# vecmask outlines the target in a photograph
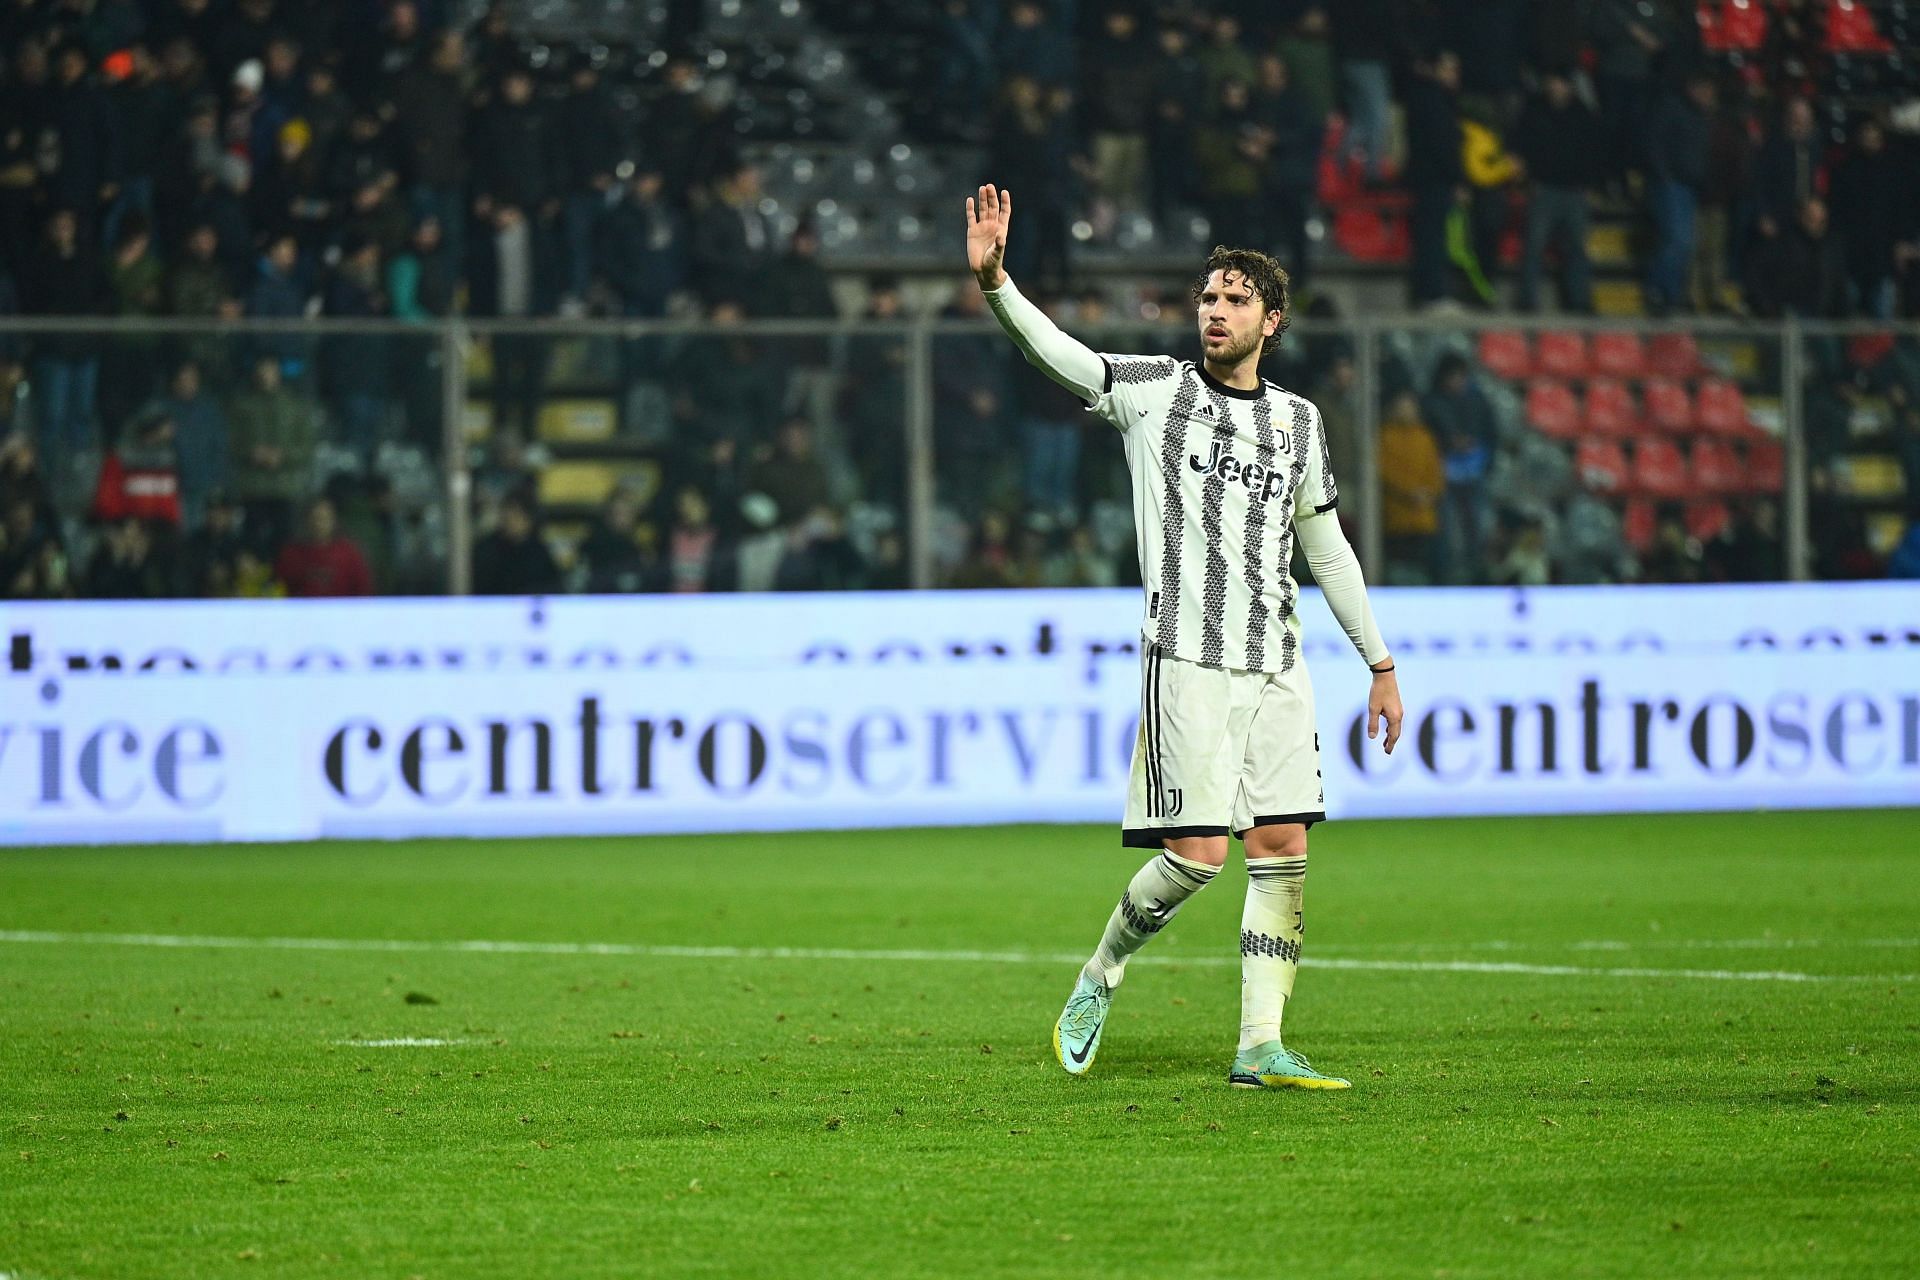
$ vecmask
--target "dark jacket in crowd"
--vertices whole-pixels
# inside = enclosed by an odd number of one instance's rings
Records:
[[[1844,260],[1840,243],[1831,230],[1818,237],[1809,234],[1797,221],[1763,244],[1750,256],[1745,284],[1745,299],[1755,315],[1770,319],[1791,315],[1814,319],[1842,317],[1846,311]]]
[[[601,276],[621,301],[629,315],[644,316],[663,314],[668,296],[684,283],[687,273],[689,249],[685,218],[662,198],[644,202],[629,196],[605,212],[596,230],[595,262]]]
[[[1798,142],[1777,129],[1761,147],[1754,166],[1754,194],[1759,214],[1770,219],[1782,230],[1792,223],[1801,204],[1808,198],[1821,192],[1823,180],[1823,152],[1818,133],[1804,142]]]
[[[1664,96],[1652,113],[1647,147],[1649,167],[1654,176],[1678,183],[1699,194],[1707,183],[1710,136],[1710,118],[1682,92],[1670,92]]]
[[[394,103],[406,161],[406,176],[410,181],[437,187],[456,187],[465,183],[468,173],[469,100],[461,77],[423,63],[402,74],[395,85]]]
[[[559,570],[543,538],[536,532],[522,539],[513,539],[498,530],[479,540],[474,549],[473,590],[476,595],[516,595],[549,594],[559,591],[561,585]]]
[[[1544,186],[1585,190],[1600,181],[1600,136],[1598,115],[1577,95],[1557,109],[1542,96],[1529,101],[1515,132],[1514,151],[1526,162],[1528,177]]]
[[[47,192],[53,202],[89,211],[99,204],[101,186],[122,180],[121,136],[108,92],[86,77],[73,85],[49,90],[47,123],[57,136],[58,168],[47,178]]]
[[[496,204],[520,207],[532,218],[542,205],[559,194],[560,148],[555,146],[544,109],[536,101],[517,106],[501,100],[486,107],[477,118],[472,149],[476,193],[490,198]]]
[[[1154,80],[1154,51],[1142,30],[1123,41],[1104,36],[1090,50],[1083,64],[1084,104],[1089,132],[1127,134],[1143,133],[1147,128],[1151,99],[1142,89]]]
[[[1884,147],[1874,155],[1855,150],[1834,170],[1829,201],[1834,228],[1842,241],[1848,272],[1857,279],[1890,277],[1894,271],[1894,247],[1911,225],[1916,194],[1908,167]]]
[[[1436,81],[1426,76],[1413,76],[1408,84],[1404,102],[1407,127],[1408,158],[1405,177],[1409,187],[1434,189],[1451,187],[1463,181],[1462,158],[1462,138],[1456,97]]]

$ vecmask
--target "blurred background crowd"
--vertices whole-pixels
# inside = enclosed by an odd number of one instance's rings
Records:
[[[1920,573],[1920,348],[1896,323],[1920,313],[1920,17],[1897,0],[1382,0],[1090,4],[1067,0],[539,0],[2,0],[0,16],[0,303],[0,373],[0,596],[322,595],[444,591],[461,546],[449,503],[471,504],[470,588],[485,592],[859,589],[909,585],[910,398],[929,382],[935,506],[925,525],[935,586],[1114,585],[1136,578],[1120,452],[1073,400],[1020,363],[957,268],[958,194],[988,177],[1020,196],[1009,270],[1065,324],[1104,350],[1190,351],[1183,282],[1212,242],[1259,244],[1293,267],[1299,323],[1267,375],[1317,400],[1328,421],[1337,476],[1378,472],[1374,493],[1345,486],[1343,519],[1377,500],[1386,580],[1415,583],[1751,580],[1784,574],[1785,395],[1803,424],[1813,572],[1828,578]],[[1619,332],[1503,333],[1499,317],[1518,312],[1620,318]],[[1361,351],[1341,318],[1404,312],[1431,315]],[[1884,323],[1788,346],[1762,319]],[[861,321],[859,328],[763,331],[755,321]],[[450,347],[436,321],[489,321]],[[938,317],[918,373],[913,326]],[[673,333],[592,322],[679,321]]]

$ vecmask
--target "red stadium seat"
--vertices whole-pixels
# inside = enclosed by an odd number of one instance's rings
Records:
[[[1749,421],[1743,396],[1735,384],[1725,378],[1706,378],[1699,383],[1695,403],[1695,425],[1701,430],[1724,434],[1735,434],[1744,431]]]
[[[1478,355],[1480,363],[1489,373],[1508,380],[1519,381],[1527,376],[1531,367],[1531,357],[1526,336],[1521,333],[1506,331],[1488,331],[1481,334],[1478,344]]]
[[[1623,435],[1631,433],[1638,424],[1638,410],[1631,393],[1625,384],[1614,378],[1594,378],[1588,383],[1583,404],[1583,424],[1588,432],[1606,435]]]
[[[1593,492],[1610,494],[1622,491],[1627,486],[1630,470],[1623,447],[1617,440],[1582,440],[1576,448],[1574,461],[1575,471],[1584,487]]]
[[[1679,380],[1691,379],[1703,370],[1696,340],[1690,335],[1683,333],[1663,333],[1653,337],[1648,346],[1648,365],[1652,373]]]
[[[1696,487],[1700,492],[1718,494],[1736,494],[1744,491],[1747,483],[1746,471],[1732,445],[1724,440],[1702,436],[1694,441],[1691,451],[1691,466]]]
[[[1642,495],[1657,499],[1674,499],[1688,496],[1692,490],[1692,481],[1684,457],[1674,442],[1664,437],[1643,437],[1635,442],[1631,483],[1633,490]]]
[[[1579,406],[1571,389],[1565,383],[1537,377],[1528,384],[1525,403],[1525,418],[1530,426],[1548,437],[1569,439],[1579,435],[1580,423]]]
[[[1710,541],[1724,533],[1730,523],[1730,514],[1725,504],[1719,501],[1711,499],[1691,502],[1687,505],[1684,515],[1686,527],[1690,536],[1703,542]]]
[[[1634,499],[1627,502],[1622,509],[1622,531],[1624,540],[1629,548],[1636,553],[1642,553],[1651,547],[1656,529],[1657,519],[1654,505],[1645,499]]]
[[[1869,369],[1877,365],[1893,351],[1896,338],[1890,333],[1852,336],[1846,340],[1847,362],[1855,369]]]
[[[1764,46],[1767,32],[1767,16],[1759,0],[1702,0],[1696,11],[1703,43],[1707,49],[1716,52],[1757,52]]]
[[[1590,367],[1586,338],[1581,333],[1557,332],[1540,333],[1535,354],[1535,369],[1539,373],[1561,378],[1582,379],[1589,375]]]
[[[1878,54],[1892,51],[1893,46],[1878,30],[1871,11],[1858,0],[1828,0],[1825,46],[1829,52]]]
[[[1645,351],[1639,336],[1633,333],[1602,333],[1595,336],[1592,347],[1592,366],[1596,373],[1624,379],[1638,379],[1645,374]]]
[[[1692,399],[1682,384],[1665,378],[1651,378],[1644,385],[1644,405],[1649,423],[1663,431],[1686,432],[1692,427],[1694,414]]]
[[[1785,471],[1784,449],[1776,440],[1754,440],[1747,446],[1746,490],[1753,493],[1776,494],[1782,492],[1785,486]]]

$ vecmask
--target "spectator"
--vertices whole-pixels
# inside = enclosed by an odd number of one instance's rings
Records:
[[[730,585],[730,567],[706,498],[698,489],[688,486],[679,490],[674,501],[674,514],[668,537],[668,590],[677,593],[695,593],[727,590]]]
[[[1499,563],[1492,568],[1488,579],[1494,586],[1546,586],[1553,581],[1550,557],[1548,553],[1544,525],[1539,519],[1527,518],[1521,520],[1509,536]]]
[[[948,584],[954,589],[999,589],[1014,585],[1014,559],[1009,540],[1010,528],[1006,515],[997,510],[989,510],[983,514],[974,531],[967,553],[956,568]]]
[[[116,447],[108,452],[101,465],[92,506],[92,516],[106,523],[130,518],[176,530],[182,518],[178,451],[175,444],[176,424],[165,411],[157,408],[145,412]]]
[[[1250,86],[1256,78],[1257,72],[1253,56],[1241,41],[1241,27],[1239,19],[1230,13],[1218,13],[1206,20],[1206,41],[1195,53],[1204,77],[1204,88],[1209,101],[1218,101],[1225,86],[1231,81]]]
[[[75,42],[62,47],[54,57],[55,81],[47,102],[45,120],[54,167],[44,180],[45,197],[53,205],[74,211],[82,234],[90,239],[98,237],[104,216],[118,195],[122,171],[121,139],[111,99],[92,77],[85,47]]]
[[[271,241],[255,265],[253,279],[246,296],[245,309],[249,317],[271,321],[295,321],[306,317],[309,291],[300,277],[300,259],[297,241],[291,233],[283,233]],[[249,339],[253,351],[271,354],[280,360],[288,377],[301,377],[311,356],[311,339],[302,334],[284,330],[254,335]]]
[[[1648,168],[1646,142],[1660,139],[1659,127],[1651,123],[1657,104],[1656,60],[1676,32],[1672,16],[1663,6],[1643,0],[1594,0],[1590,10],[1589,32],[1596,59],[1594,78],[1601,119],[1606,127],[1604,164],[1607,181],[1615,191],[1624,190],[1625,175]]]
[[[464,39],[459,31],[448,29],[434,36],[429,57],[404,71],[395,83],[394,104],[410,183],[409,196],[414,218],[436,220],[445,241],[448,255],[454,263],[464,262],[466,215],[465,189],[469,172],[468,136],[470,87]]]
[[[1718,96],[1713,80],[1703,74],[1689,80],[1683,93],[1669,93],[1654,110],[1647,156],[1648,195],[1656,230],[1656,240],[1648,261],[1645,289],[1649,314],[1661,316],[1687,301],[1687,273],[1694,254],[1696,209],[1707,179],[1710,139],[1710,121]]]
[[[1262,186],[1271,165],[1272,139],[1252,113],[1248,83],[1231,79],[1221,85],[1211,113],[1193,140],[1194,155],[1200,169],[1201,196],[1213,240],[1232,245],[1255,244],[1260,236]]]
[[[229,429],[226,417],[217,402],[204,389],[201,367],[189,358],[176,364],[165,392],[152,402],[150,412],[165,416],[174,423],[174,444],[178,459],[182,515],[187,527],[196,527],[202,520],[210,494],[227,486],[230,474]]]
[[[710,314],[711,330],[690,340],[672,368],[672,413],[685,441],[725,437],[741,448],[780,421],[783,384],[778,368],[768,361],[766,351],[738,330],[744,316],[738,304],[723,301]]]
[[[192,529],[183,542],[180,556],[178,585],[181,595],[191,598],[222,598],[236,595],[241,557],[247,549],[242,529],[243,513],[238,503],[226,491],[215,491],[206,498],[204,521]]]
[[[1256,226],[1260,239],[1281,254],[1296,289],[1304,288],[1310,274],[1307,222],[1316,187],[1321,128],[1304,96],[1294,88],[1290,69],[1277,53],[1260,57],[1250,109],[1261,135],[1265,160],[1261,170],[1261,211]]]
[[[1396,44],[1395,0],[1344,0],[1333,9],[1333,35],[1345,96],[1348,123],[1345,140],[1346,160],[1363,165],[1365,174],[1376,184],[1384,181],[1390,169],[1392,55]]]
[[[665,315],[669,298],[686,283],[688,269],[688,234],[684,215],[666,198],[663,176],[657,165],[642,160],[619,199],[603,212],[596,233],[595,266],[618,301],[622,315],[639,318],[657,318]]]
[[[95,411],[98,365],[97,342],[83,334],[47,334],[37,339],[35,372],[40,404],[41,457],[58,484],[72,468],[91,469],[96,446]],[[97,258],[82,238],[79,218],[72,209],[57,209],[47,220],[42,252],[28,265],[22,291],[22,310],[29,315],[76,317],[101,315],[112,302],[108,284]]]
[[[560,105],[558,118],[564,230],[566,246],[568,311],[581,314],[594,271],[594,234],[598,221],[616,195],[615,170],[625,149],[625,127],[608,92],[601,84],[599,70],[588,60],[572,69],[570,92]]]
[[[120,317],[152,318],[164,313],[164,269],[153,249],[151,232],[144,214],[135,213],[119,222],[119,235],[105,266],[111,312]],[[102,364],[97,404],[102,422],[122,422],[159,379],[158,342],[152,334],[116,334],[97,342]]]
[[[496,85],[497,98],[479,113],[470,143],[477,212],[484,216],[493,209],[510,206],[521,210],[530,218],[548,224],[560,191],[560,153],[543,107],[534,101],[534,84],[531,74],[521,66],[508,69]]]
[[[804,415],[792,414],[781,423],[772,449],[748,471],[747,487],[773,499],[783,520],[793,523],[820,508],[829,507],[831,499],[829,474],[815,452],[812,424]]]
[[[1021,401],[1020,415],[1023,461],[1023,494],[1031,510],[1063,525],[1072,525],[1079,517],[1078,481],[1083,432],[1087,418],[1085,401],[1033,369],[1018,372],[1016,385]]]
[[[128,50],[128,74],[109,90],[115,127],[120,139],[122,172],[119,193],[108,213],[102,241],[108,244],[119,243],[122,220],[136,214],[151,222],[155,215],[156,174],[166,150],[168,132],[177,126],[182,105],[174,88],[162,78],[160,65],[146,44],[135,43]]]
[[[1311,2],[1299,15],[1293,25],[1277,42],[1276,51],[1290,72],[1292,82],[1307,107],[1317,148],[1328,119],[1338,107],[1337,70],[1326,7]]]
[[[638,507],[633,495],[624,489],[616,489],[603,509],[600,518],[579,549],[579,561],[584,571],[583,590],[596,594],[645,592],[659,590],[657,556],[642,548],[638,523]]]
[[[1790,228],[1807,199],[1823,194],[1826,186],[1823,147],[1817,135],[1812,103],[1804,97],[1793,97],[1784,104],[1778,126],[1762,146],[1755,161],[1754,194],[1757,206],[1756,230],[1762,241],[1772,241]]]
[[[352,103],[340,89],[334,67],[327,62],[317,61],[307,67],[305,92],[301,106],[302,116],[312,128],[312,150],[316,156],[324,158],[330,156],[337,141],[344,135],[353,113]]]
[[[977,518],[983,507],[1003,497],[1000,474],[1008,453],[1010,372],[1006,345],[997,332],[949,333],[937,337],[931,373],[933,378],[936,481],[939,499],[969,518]],[[971,282],[962,285],[941,318],[982,323],[991,321],[984,295]]]
[[[271,240],[287,234],[295,235],[304,248],[313,249],[335,213],[334,203],[324,188],[324,176],[312,140],[312,129],[306,120],[294,117],[279,127],[270,159],[257,170],[251,189],[250,219],[259,234]]]
[[[1153,111],[1149,131],[1149,155],[1152,171],[1152,213],[1157,222],[1167,224],[1175,206],[1190,200],[1198,183],[1192,153],[1195,127],[1205,115],[1203,94],[1204,73],[1188,45],[1187,31],[1179,23],[1168,21],[1159,28],[1157,66],[1149,87]]]
[[[332,144],[325,167],[325,185],[342,215],[349,209],[358,211],[374,208],[398,187],[398,157],[378,113],[369,107],[359,104],[352,109],[345,131]]]
[[[1063,108],[1064,90],[1047,90],[1038,79],[1016,74],[1005,80],[992,131],[990,167],[998,180],[1021,197],[1025,232],[1009,241],[1005,266],[1009,274],[1032,288],[1063,288],[1068,275],[1068,232],[1076,173],[1073,138]]]
[[[327,598],[367,596],[373,593],[372,579],[362,549],[339,530],[335,505],[326,497],[315,498],[307,508],[304,535],[287,542],[274,560],[274,572],[290,596],[296,598]]]
[[[391,394],[390,337],[379,333],[344,333],[325,338],[325,384],[347,444],[364,465],[371,465],[384,438]],[[355,238],[343,243],[340,260],[326,288],[324,312],[329,318],[370,322],[387,315],[387,299],[383,288],[379,246],[373,242]]]
[[[762,181],[757,166],[743,163],[723,177],[714,193],[714,204],[708,208],[693,230],[693,262],[697,287],[710,305],[724,301],[736,303],[744,309],[762,296],[774,249],[771,228],[759,208]]]
[[[208,94],[188,98],[186,113],[180,125],[165,138],[154,180],[154,219],[160,242],[171,247],[185,240],[199,223],[210,220],[206,206],[226,156],[218,131],[218,99]]]
[[[1065,546],[1055,554],[1046,567],[1044,585],[1055,587],[1076,587],[1109,588],[1118,585],[1118,576],[1113,559],[1100,551],[1090,525],[1081,524],[1068,531]]]
[[[774,585],[777,591],[851,591],[865,587],[865,564],[845,530],[844,522],[838,512],[823,505],[810,511],[804,519],[790,529],[788,550],[779,564]]]
[[[477,246],[484,254],[476,260],[471,285],[472,309],[476,315],[523,319],[540,314],[552,278],[551,265],[525,212],[515,205],[495,205],[491,210],[492,234]],[[547,349],[546,340],[533,332],[495,332],[490,343],[493,359],[493,407],[496,425],[512,424],[527,432],[533,428],[543,394]]]
[[[1711,116],[1706,177],[1697,208],[1695,250],[1690,268],[1689,292],[1695,309],[1702,315],[1740,309],[1731,268],[1736,244],[1736,218],[1744,218],[1750,203],[1754,150],[1750,119],[1751,109],[1743,97],[1730,96]]]
[[[1599,178],[1599,124],[1592,110],[1577,95],[1567,73],[1555,69],[1542,78],[1541,92],[1528,103],[1516,132],[1515,149],[1532,183],[1518,300],[1522,311],[1537,311],[1545,255],[1551,249],[1560,261],[1560,302],[1563,310],[1584,315],[1592,311],[1591,268],[1587,250],[1589,190]]]
[[[1052,20],[1039,0],[1014,0],[1007,10],[1006,25],[1002,28],[997,50],[997,60],[1003,78],[1022,77],[1030,79],[1043,89],[1064,86],[1072,82],[1076,52],[1068,33]]]
[[[1414,306],[1430,306],[1450,298],[1447,238],[1448,220],[1465,199],[1461,127],[1457,104],[1459,69],[1457,56],[1444,50],[1417,68],[1406,95],[1408,150],[1406,181],[1412,195],[1410,230],[1412,242],[1410,296]]]
[[[1832,206],[1837,236],[1844,249],[1851,310],[1883,321],[1893,319],[1895,303],[1895,248],[1912,217],[1917,192],[1910,168],[1888,153],[1883,125],[1868,117],[1857,126],[1853,148],[1836,168],[1832,180]]]
[[[166,564],[156,552],[155,538],[145,523],[137,517],[125,516],[108,524],[87,565],[82,581],[85,596],[97,599],[146,599],[165,598],[169,593],[169,575]]]
[[[524,492],[513,492],[501,502],[497,527],[475,544],[473,559],[473,591],[480,595],[537,595],[558,592],[561,587],[559,570],[538,527],[532,502]]]
[[[1827,204],[1817,197],[1806,200],[1793,227],[1780,234],[1754,254],[1746,286],[1747,301],[1756,315],[1770,319],[1791,316],[1818,319],[1838,318],[1845,314],[1846,269],[1841,246],[1830,233]]]
[[[1390,403],[1381,425],[1378,455],[1382,501],[1382,527],[1390,579],[1401,583],[1430,584],[1445,581],[1438,535],[1446,479],[1441,457],[1429,428],[1421,421],[1418,403],[1411,392],[1403,392]]]
[[[1152,81],[1153,55],[1140,31],[1138,16],[1131,10],[1116,7],[1104,13],[1102,34],[1094,43],[1085,62],[1084,102],[1091,145],[1091,165],[1096,198],[1095,228],[1101,232],[1111,227],[1115,212],[1140,210],[1145,204],[1148,156],[1147,131],[1151,101],[1140,89]]]
[[[1687,531],[1683,510],[1675,504],[1666,504],[1657,513],[1655,529],[1650,547],[1641,558],[1640,581],[1648,583],[1677,584],[1699,583],[1705,579],[1703,545]]]
[[[1359,463],[1360,433],[1356,367],[1352,355],[1343,351],[1331,357],[1319,370],[1311,398],[1320,412],[1329,454],[1328,460],[1340,492],[1339,514],[1343,524],[1357,523],[1368,498],[1360,484]]]
[[[386,286],[392,314],[399,319],[421,322],[452,315],[457,289],[457,280],[449,248],[443,243],[442,226],[436,218],[426,217],[415,225],[406,248],[392,259],[388,267]]]
[[[314,454],[319,435],[318,411],[309,401],[285,385],[279,359],[265,352],[254,358],[252,384],[234,397],[226,414],[231,425],[233,492],[244,509],[247,529],[253,542],[269,559],[290,531],[292,510],[312,492]]]
[[[37,459],[29,436],[18,432],[0,438],[0,599],[59,598],[70,593],[66,555],[60,538],[58,521],[37,468]]]
[[[1446,484],[1446,501],[1441,523],[1446,548],[1444,561],[1459,582],[1477,582],[1483,563],[1484,524],[1487,507],[1487,480],[1497,433],[1491,406],[1471,377],[1466,359],[1449,352],[1437,365],[1431,391],[1423,406],[1425,420],[1442,453]]]
[[[235,318],[240,314],[240,307],[219,257],[217,233],[210,223],[200,222],[191,228],[184,241],[184,255],[172,264],[167,277],[167,307],[173,315],[196,319]]]

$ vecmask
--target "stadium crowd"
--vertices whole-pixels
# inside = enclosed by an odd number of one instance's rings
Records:
[[[445,518],[429,499],[442,448],[438,348],[403,327],[453,313],[509,319],[588,315],[705,318],[713,336],[620,344],[618,379],[653,391],[624,397],[622,432],[660,431],[653,480],[620,486],[556,558],[536,489],[545,455],[538,425],[562,339],[503,332],[487,341],[490,427],[474,453],[483,535],[475,549],[476,590],[698,590],[903,585],[905,342],[887,337],[783,343],[776,353],[727,334],[741,317],[836,315],[818,236],[805,220],[783,238],[728,118],[683,44],[661,53],[636,112],[617,109],[596,58],[558,48],[535,60],[498,3],[469,30],[438,0],[11,0],[0,17],[0,315],[290,321],[313,316],[393,322],[392,332],[115,335],[0,333],[0,589],[6,595],[318,594],[439,589]],[[1311,286],[1328,250],[1308,230],[1332,184],[1407,216],[1412,302],[1485,301],[1508,274],[1521,308],[1539,307],[1553,274],[1564,310],[1592,308],[1586,228],[1600,214],[1647,228],[1638,270],[1650,311],[1888,318],[1920,309],[1920,223],[1910,118],[1840,94],[1825,4],[1772,4],[1763,40],[1743,54],[1708,49],[1693,4],[1667,0],[1298,0],[1260,5],[945,0],[881,8],[941,33],[940,102],[965,104],[944,127],[985,144],[991,176],[1024,197],[1008,267],[1086,330],[1114,329],[1108,348],[1179,346],[1179,299],[1090,286],[1072,274],[1076,222],[1103,233],[1128,213],[1202,210],[1216,238],[1273,246],[1324,321],[1336,318]],[[1711,540],[1662,511],[1652,552],[1631,557],[1597,514],[1584,541],[1506,501],[1497,399],[1475,364],[1397,352],[1382,377],[1384,522],[1404,580],[1515,581],[1771,576],[1780,572],[1777,506],[1754,500]],[[1071,402],[986,335],[939,338],[934,362],[940,580],[956,585],[1103,584],[1133,575],[1124,474]],[[1345,457],[1355,455],[1352,353],[1336,340],[1291,342],[1274,374],[1319,400]],[[1866,379],[1843,361],[1819,365],[1808,412],[1860,395]],[[905,313],[897,282],[871,281],[863,318],[889,323]],[[1897,431],[1920,438],[1903,361],[1896,360]],[[1881,572],[1837,549],[1822,561],[1835,572]],[[978,320],[978,299],[962,288],[945,314]]]

